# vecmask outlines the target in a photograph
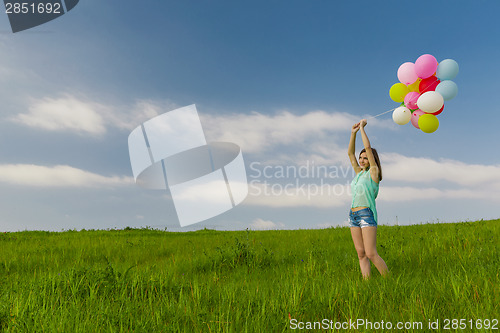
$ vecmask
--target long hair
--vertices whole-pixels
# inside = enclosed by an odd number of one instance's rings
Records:
[[[374,158],[379,170],[379,181],[383,180],[382,179],[382,170],[379,157],[377,152],[375,148],[371,148]],[[359,155],[360,157],[363,152],[366,152],[366,150],[367,149],[363,148],[360,153]]]

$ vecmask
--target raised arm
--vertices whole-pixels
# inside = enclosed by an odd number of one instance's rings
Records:
[[[359,165],[355,155],[355,148],[356,134],[357,132],[360,128],[360,123],[357,123],[352,126],[351,134],[348,149],[348,154],[351,164],[353,168],[357,175],[361,170],[362,170]]]
[[[373,180],[378,183],[379,181],[379,170],[374,157],[371,147],[370,142],[364,128],[367,124],[367,120],[363,118],[360,122],[360,130],[364,146],[370,165],[370,174]]]

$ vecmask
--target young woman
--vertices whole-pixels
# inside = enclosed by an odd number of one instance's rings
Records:
[[[370,260],[384,277],[388,272],[387,265],[377,252],[376,247],[377,215],[375,200],[378,194],[379,187],[379,183],[382,179],[382,171],[379,158],[375,149],[371,147],[370,143],[364,128],[368,121],[363,118],[360,122],[352,126],[350,141],[348,149],[349,158],[356,175],[351,184],[352,196],[352,203],[349,216],[349,224],[354,245],[358,255],[361,271],[364,279],[369,279],[371,272]],[[364,147],[359,156],[359,164],[355,156],[355,149],[356,133],[360,130]]]

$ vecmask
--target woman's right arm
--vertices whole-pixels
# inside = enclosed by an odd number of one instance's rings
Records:
[[[355,155],[355,148],[356,134],[357,132],[360,128],[360,123],[358,123],[352,126],[350,140],[348,148],[348,155],[352,166],[357,175],[361,170]]]

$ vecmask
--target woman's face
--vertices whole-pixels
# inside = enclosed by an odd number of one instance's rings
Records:
[[[364,152],[360,155],[359,160],[359,164],[362,169],[368,168],[370,164],[368,159],[367,156],[366,152]]]

